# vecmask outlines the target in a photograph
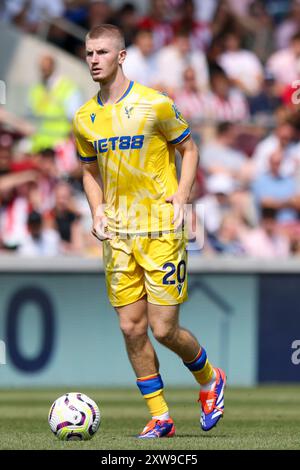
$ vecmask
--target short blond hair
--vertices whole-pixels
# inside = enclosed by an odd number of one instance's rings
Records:
[[[114,25],[110,24],[102,24],[92,28],[87,34],[86,36],[86,40],[91,39],[97,39],[103,36],[107,36],[110,37],[116,41],[117,46],[119,50],[121,50],[125,49],[125,41],[124,36],[122,30],[118,27]]]

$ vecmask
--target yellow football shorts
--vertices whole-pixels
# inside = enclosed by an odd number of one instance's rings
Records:
[[[156,238],[136,235],[127,239],[117,236],[112,239],[103,241],[103,254],[106,276],[106,282],[109,299],[113,307],[128,305],[146,296],[150,303],[161,305],[175,305],[184,302],[187,298],[187,255],[185,237],[172,233],[165,233]]]

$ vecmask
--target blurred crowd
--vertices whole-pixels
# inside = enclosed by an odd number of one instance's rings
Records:
[[[192,213],[189,222],[191,252],[205,256],[230,255],[272,258],[300,255],[300,0],[149,0],[147,13],[143,13],[129,1],[114,9],[109,1],[12,0],[1,2],[0,18],[32,34],[38,34],[47,22],[47,40],[84,61],[85,57],[84,43],[72,34],[70,24],[83,32],[100,23],[113,23],[121,27],[125,35],[128,54],[123,68],[130,79],[168,93],[189,122],[200,153],[200,165],[191,196]],[[75,111],[82,103],[82,97],[74,78],[58,75],[54,56],[44,55],[38,59],[40,81],[29,88],[27,99],[31,121],[8,113],[4,107],[0,107],[0,253],[47,256],[75,254],[85,256],[98,256],[102,246],[90,234],[91,220],[81,181],[81,170],[75,149],[71,123]]]

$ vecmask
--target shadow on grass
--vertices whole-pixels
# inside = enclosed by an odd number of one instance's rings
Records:
[[[192,434],[176,433],[175,437],[170,438],[166,437],[160,438],[138,438],[138,435],[127,434],[123,434],[123,436],[139,442],[148,441],[157,441],[158,439],[169,440],[173,441],[172,440],[188,438],[201,439],[213,439],[211,438],[218,439],[228,438],[232,436],[225,434],[216,434],[218,435],[210,434]]]

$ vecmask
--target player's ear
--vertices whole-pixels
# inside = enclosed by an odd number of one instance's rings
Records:
[[[119,57],[118,61],[120,65],[123,64],[124,61],[126,57],[127,53],[125,49],[121,50],[119,53]]]

